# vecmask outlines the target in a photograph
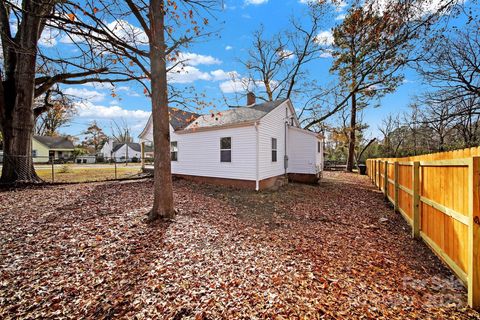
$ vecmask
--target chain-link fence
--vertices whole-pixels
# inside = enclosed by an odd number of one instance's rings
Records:
[[[148,158],[134,157],[130,158],[120,157],[107,157],[90,155],[64,156],[59,155],[45,156],[34,155],[30,157],[15,155],[8,155],[0,153],[0,171],[9,162],[7,168],[12,170],[16,177],[20,177],[20,180],[28,180],[34,171],[39,178],[45,182],[50,183],[66,183],[130,179],[145,177],[149,172],[143,168],[153,166],[153,158]]]

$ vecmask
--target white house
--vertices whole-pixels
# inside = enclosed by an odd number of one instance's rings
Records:
[[[292,103],[289,99],[256,104],[254,96],[249,96],[249,104],[244,107],[237,107],[224,111],[203,115],[198,115],[174,109],[170,110],[170,129],[172,168],[172,173],[176,176],[199,181],[250,187],[258,190],[271,187],[287,176],[289,180],[313,183],[317,182],[323,169],[323,144],[322,137],[315,133],[300,128]],[[152,142],[153,123],[150,117],[145,128],[139,137],[141,141]]]
[[[137,159],[139,161],[142,155],[141,151],[141,147],[140,143],[121,143],[117,142],[112,139],[108,139],[105,143],[100,151],[100,155],[106,160],[114,159],[119,162],[130,161]],[[146,153],[151,152],[151,147],[146,147]]]

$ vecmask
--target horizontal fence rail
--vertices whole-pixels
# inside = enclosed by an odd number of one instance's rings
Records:
[[[395,211],[400,213],[411,227],[413,237],[422,239],[441,260],[452,270],[468,289],[468,304],[475,309],[480,309],[480,156],[480,149],[474,148],[466,151],[458,151],[406,158],[372,159],[367,160],[367,172],[370,179],[383,193],[385,198],[393,204]],[[462,158],[453,158],[458,155]]]

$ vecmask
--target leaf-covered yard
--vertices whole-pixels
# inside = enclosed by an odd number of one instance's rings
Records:
[[[0,193],[0,318],[86,318],[244,319],[425,318],[479,318],[478,314],[466,307],[466,291],[456,279],[422,243],[410,238],[409,229],[404,221],[387,206],[367,178],[341,173],[328,173],[319,187],[293,184],[274,192],[256,192],[192,184],[184,181],[175,181],[175,200],[179,213],[174,222],[149,225],[143,222],[152,200],[152,181],[117,182],[55,186]]]

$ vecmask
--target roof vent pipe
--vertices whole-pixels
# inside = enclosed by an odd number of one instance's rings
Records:
[[[256,101],[256,97],[254,93],[249,91],[247,94],[247,106],[250,106],[255,105]]]

